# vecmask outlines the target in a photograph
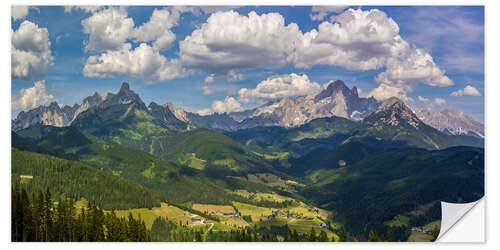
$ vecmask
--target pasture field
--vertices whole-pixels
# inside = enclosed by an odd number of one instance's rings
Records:
[[[222,213],[234,213],[236,212],[232,206],[226,205],[220,205],[204,204],[200,204],[196,203],[192,205],[192,209],[203,212],[209,214],[215,213],[218,211]]]
[[[262,217],[267,216],[272,214],[273,210],[276,210],[273,208],[259,207],[254,205],[243,203],[237,202],[233,202],[233,204],[241,214],[243,216],[251,216],[252,221],[259,221]]]
[[[192,168],[199,169],[197,170],[202,170],[205,168],[206,164],[206,160],[201,159],[196,157],[196,155],[195,153],[191,153],[189,154],[185,154],[179,161],[181,164],[186,165]]]
[[[320,226],[323,222],[320,220],[316,218],[313,219],[302,219],[290,220],[288,223],[289,228],[293,230],[297,230],[298,232],[302,232],[307,233],[311,231],[311,228],[315,228],[314,229],[318,235],[320,231],[325,231],[325,232],[330,239],[333,235],[337,241],[338,240],[338,236],[336,234],[325,228],[321,228]]]
[[[241,189],[233,192],[233,193],[241,196],[247,198],[252,199],[256,201],[266,201],[283,202],[288,200],[293,201],[295,200],[292,198],[273,193],[255,193],[249,192],[246,190],[241,190]]]
[[[180,221],[184,224],[191,224],[191,213],[188,212],[174,206],[169,205],[165,203],[161,203],[161,207],[155,207],[151,209],[146,208],[142,208],[123,210],[116,210],[115,212],[118,217],[128,217],[130,212],[136,220],[139,216],[145,223],[147,228],[150,229],[155,219],[160,216],[168,218],[168,220],[174,220],[178,222]]]
[[[415,231],[411,231],[411,233],[409,237],[408,238],[408,242],[428,242],[432,240],[433,237],[434,236],[423,233]]]
[[[251,225],[240,217],[228,217],[218,216],[220,220],[218,223],[228,226],[232,228],[243,228]]]

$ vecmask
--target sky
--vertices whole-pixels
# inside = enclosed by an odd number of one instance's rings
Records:
[[[350,87],[356,86],[362,97],[372,96],[381,101],[395,95],[411,105],[436,111],[447,109],[461,109],[477,121],[484,122],[484,8],[471,6],[410,6],[224,6],[220,7],[166,6],[82,6],[13,6],[11,10],[11,45],[12,113],[14,117],[22,110],[27,110],[56,101],[61,105],[73,105],[96,92],[117,92],[124,80],[148,104],[153,101],[159,104],[169,102],[188,111],[201,113],[241,111],[279,98],[301,96],[319,91],[331,81],[341,79]]]

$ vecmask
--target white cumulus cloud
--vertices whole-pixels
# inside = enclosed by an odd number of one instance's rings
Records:
[[[410,101],[412,99],[407,96],[407,90],[403,89],[404,88],[397,87],[390,85],[384,84],[380,84],[377,88],[373,89],[370,93],[367,94],[367,97],[373,97],[378,100],[382,101],[391,97],[396,97],[406,102]]]
[[[455,91],[450,94],[452,96],[481,96],[481,94],[477,89],[470,85],[468,85],[463,89],[462,89]]]
[[[235,98],[227,96],[224,101],[221,101],[217,100],[212,103],[212,109],[213,111],[218,113],[233,112],[242,111],[243,109],[241,105]]]
[[[178,24],[181,13],[196,10],[191,7],[174,6],[154,10],[149,20],[135,28],[134,20],[128,16],[126,8],[122,7],[111,7],[95,10],[91,16],[82,21],[83,32],[90,35],[84,48],[88,51],[97,51],[101,54],[90,56],[87,60],[82,73],[88,77],[114,77],[119,74],[143,79],[150,83],[157,81],[164,81],[186,76],[190,73],[181,63],[179,59],[168,59],[159,52],[171,47],[177,36],[170,29]],[[132,46],[132,42],[140,44],[136,47]]]
[[[86,41],[85,50],[90,51],[103,51],[120,49],[132,32],[134,27],[134,23],[133,19],[128,17],[128,13],[124,7],[110,7],[94,13],[93,15],[81,21],[84,34],[89,34],[89,39]]]
[[[306,74],[300,75],[294,73],[287,75],[272,76],[261,82],[253,89],[242,88],[238,92],[240,101],[244,102],[266,100],[272,100],[285,97],[300,96],[309,94],[320,90],[321,86],[315,82],[311,82]]]
[[[180,51],[180,57],[183,63],[189,66],[202,69],[210,73],[226,73],[232,70],[241,70],[263,66],[283,66],[287,61],[286,56],[293,51],[294,43],[298,38],[300,33],[298,26],[294,23],[286,25],[283,17],[278,13],[271,13],[259,15],[252,11],[246,16],[241,15],[234,11],[228,11],[226,12],[217,12],[211,15],[206,22],[198,29],[179,43]]]
[[[12,38],[11,42],[12,46],[11,63],[11,74],[13,79],[34,80],[39,80],[45,78],[47,71],[47,66],[53,64],[53,59],[50,48],[51,44],[49,37],[49,33],[47,28],[39,28],[38,25],[29,21],[23,21],[17,30],[12,33]]]
[[[333,22],[323,22],[318,26],[318,30],[314,29],[304,34],[301,42],[297,44],[295,53],[291,56],[296,66],[303,68],[309,68],[315,65],[323,64],[343,67],[352,70],[368,70],[382,68],[386,59],[391,53],[394,44],[400,42],[397,40],[399,29],[397,24],[383,12],[376,9],[366,11],[349,9],[339,15],[331,17]]]
[[[33,87],[20,90],[20,93],[12,98],[12,108],[15,110],[22,110],[35,108],[41,105],[48,104],[56,100],[54,97],[46,92],[45,80],[35,82]]]
[[[175,40],[176,36],[170,29],[173,27],[178,25],[179,18],[182,13],[180,9],[174,8],[166,8],[162,9],[155,9],[150,17],[149,21],[138,27],[134,31],[133,36],[139,41],[146,42],[153,41],[153,48],[160,50],[164,50],[170,48],[172,44]]]
[[[158,81],[164,81],[186,76],[188,73],[180,63],[178,59],[168,59],[148,45],[143,43],[134,49],[131,49],[131,45],[127,43],[118,50],[108,51],[99,55],[91,56],[88,58],[83,70],[84,75],[88,77],[112,77],[116,75],[125,75],[144,79],[149,82]]]

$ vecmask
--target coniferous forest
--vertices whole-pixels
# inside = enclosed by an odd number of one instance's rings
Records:
[[[37,192],[29,195],[27,191],[17,184],[12,187],[12,232],[11,239],[14,243],[18,241],[31,242],[140,242],[150,242],[154,241],[171,242],[274,242],[278,241],[291,242],[317,242],[340,241],[357,241],[356,237],[350,237],[343,227],[339,228],[339,239],[329,238],[324,231],[318,232],[313,228],[305,234],[300,234],[286,226],[274,232],[257,233],[253,228],[247,228],[242,230],[226,231],[207,231],[202,229],[194,230],[163,217],[156,218],[150,230],[147,229],[143,220],[134,218],[131,213],[127,218],[117,217],[115,210],[105,211],[98,205],[89,203],[86,207],[77,208],[73,199],[61,197],[54,199],[49,190]],[[386,235],[378,235],[374,230],[370,232],[368,241],[378,242],[385,241],[394,241],[394,234],[390,228]]]

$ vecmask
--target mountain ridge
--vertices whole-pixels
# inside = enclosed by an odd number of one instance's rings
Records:
[[[131,90],[128,83],[124,82],[117,93],[105,92],[101,94],[96,93],[83,99],[81,104],[60,107],[55,101],[47,106],[40,106],[28,111],[21,111],[12,122],[12,131],[18,131],[27,128],[35,124],[49,125],[60,127],[81,123],[82,116],[88,116],[95,109],[103,110],[107,107],[118,104],[123,105],[136,104],[131,109],[143,110],[172,128],[186,130],[198,127],[205,127],[210,129],[231,131],[262,126],[279,126],[287,128],[299,126],[318,118],[337,116],[346,118],[355,121],[359,121],[366,117],[376,110],[380,104],[376,99],[359,97],[358,91],[355,86],[350,89],[340,80],[330,82],[326,88],[318,92],[309,95],[292,98],[287,97],[267,103],[258,107],[240,112],[216,113],[204,116],[175,107],[170,101],[162,105],[152,102],[146,106],[139,96]],[[411,106],[412,110],[422,122],[443,132],[448,132],[455,135],[474,135],[484,139],[484,125],[467,116],[463,111],[453,110],[444,110],[440,112],[433,112]],[[123,116],[121,119],[128,115],[127,110],[120,110]],[[118,112],[118,110],[112,110],[109,112]]]

